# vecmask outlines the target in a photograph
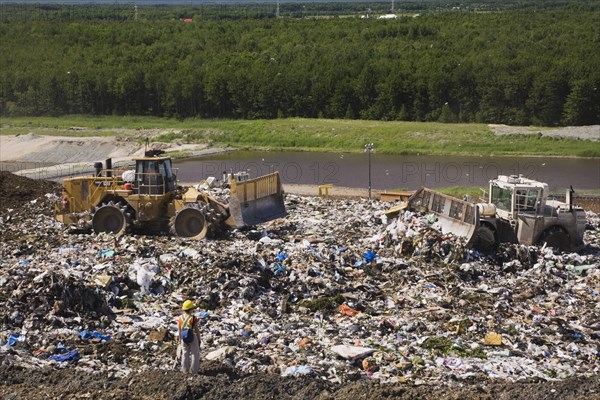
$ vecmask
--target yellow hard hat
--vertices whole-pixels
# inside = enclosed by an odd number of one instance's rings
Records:
[[[184,310],[184,311],[193,309],[196,307],[194,303],[190,300],[186,300],[183,304],[182,306],[182,310]]]

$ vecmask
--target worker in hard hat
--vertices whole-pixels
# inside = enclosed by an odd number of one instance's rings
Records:
[[[178,333],[177,337],[178,345],[178,351],[181,361],[181,371],[185,373],[198,373],[200,365],[200,341],[199,318],[193,315],[193,311],[197,306],[190,300],[186,300],[182,306],[182,313],[178,319]]]

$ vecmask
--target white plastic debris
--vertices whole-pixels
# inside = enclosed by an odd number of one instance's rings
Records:
[[[331,351],[335,353],[341,357],[347,360],[353,361],[355,360],[364,358],[374,353],[375,349],[364,347],[353,346],[347,345],[336,345],[331,347]]]

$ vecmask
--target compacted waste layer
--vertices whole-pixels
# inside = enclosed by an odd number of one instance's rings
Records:
[[[508,398],[558,395],[575,398],[584,387],[587,395],[598,395],[600,324],[600,217],[588,211],[584,250],[561,255],[546,247],[503,244],[487,255],[467,248],[463,239],[439,232],[434,216],[406,211],[391,219],[383,213],[390,204],[362,199],[331,199],[286,195],[287,217],[251,229],[234,230],[219,239],[192,241],[165,235],[148,236],[138,232],[122,236],[71,231],[53,219],[53,204],[61,190],[56,185],[4,173],[0,174],[0,300],[1,392],[18,396],[41,384],[40,398],[79,393],[99,397],[126,398],[269,397],[276,393],[293,398],[344,398],[363,394],[373,398],[400,396],[462,396],[497,399],[500,393],[512,393]],[[176,319],[184,299],[195,300],[201,324],[202,373],[185,379],[176,369]],[[228,196],[223,189],[215,195]]]

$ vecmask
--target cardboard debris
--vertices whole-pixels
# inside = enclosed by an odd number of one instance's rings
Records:
[[[502,335],[497,333],[492,332],[485,334],[484,340],[484,344],[488,346],[499,346],[503,344],[502,341]]]
[[[113,277],[109,275],[100,275],[95,278],[95,282],[101,287],[105,288],[105,289],[109,287],[112,282]]]
[[[167,339],[168,335],[168,331],[165,327],[165,329],[161,329],[153,331],[151,331],[148,335],[148,340],[154,341],[155,342],[164,341]]]

